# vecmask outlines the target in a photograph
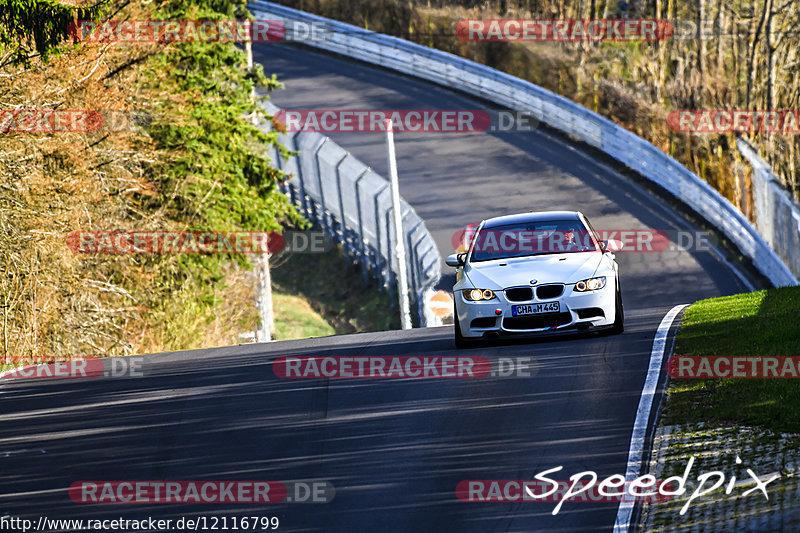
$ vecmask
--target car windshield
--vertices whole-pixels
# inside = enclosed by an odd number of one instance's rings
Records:
[[[556,220],[529,222],[482,228],[472,240],[470,262],[477,262],[536,255],[596,251],[598,247],[596,238],[579,219]]]

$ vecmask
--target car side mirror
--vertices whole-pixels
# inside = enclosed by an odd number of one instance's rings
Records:
[[[464,265],[465,263],[467,252],[462,252],[460,253],[448,255],[445,262],[447,266],[455,267],[459,267]]]
[[[601,248],[603,252],[616,252],[622,249],[624,245],[623,242],[615,239],[609,239],[607,240],[601,241]]]

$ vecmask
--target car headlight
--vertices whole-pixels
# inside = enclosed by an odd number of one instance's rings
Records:
[[[578,292],[592,291],[604,288],[606,284],[606,276],[591,278],[584,280],[578,281],[575,285],[574,290]]]
[[[477,301],[490,300],[495,298],[495,295],[493,291],[489,289],[468,289],[463,291],[464,298],[469,301]]]

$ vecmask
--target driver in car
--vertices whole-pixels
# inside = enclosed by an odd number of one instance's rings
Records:
[[[555,233],[561,236],[560,242],[556,241],[558,244],[556,245],[557,249],[561,249],[565,251],[570,250],[582,249],[583,247],[579,241],[577,240],[574,228],[570,227],[558,229]]]

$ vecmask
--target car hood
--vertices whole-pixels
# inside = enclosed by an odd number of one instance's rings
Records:
[[[474,287],[491,289],[495,290],[515,286],[531,286],[531,280],[536,280],[535,284],[539,285],[549,283],[572,283],[594,276],[602,259],[602,253],[596,252],[581,252],[577,253],[552,254],[491,261],[470,264],[470,269],[464,274]]]

